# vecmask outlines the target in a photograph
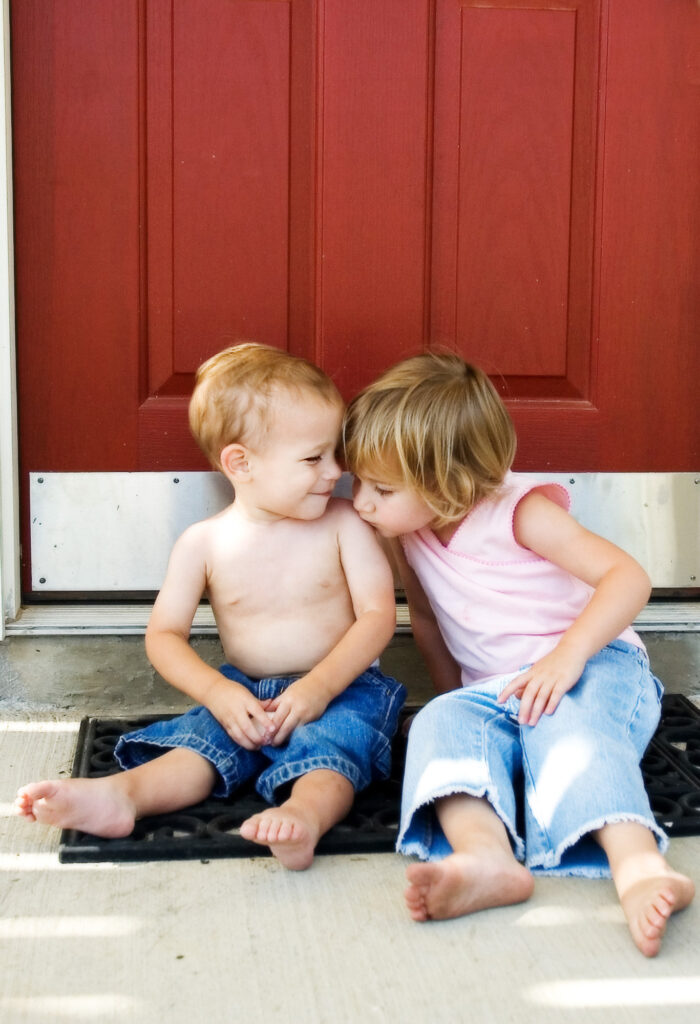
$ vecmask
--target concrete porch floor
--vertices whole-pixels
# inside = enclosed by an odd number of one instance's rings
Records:
[[[57,860],[58,832],[12,817],[11,807],[17,785],[38,778],[69,774],[79,720],[84,716],[181,710],[188,703],[149,669],[140,637],[14,637],[0,645],[2,779],[0,797],[0,936],[3,941],[0,1018],[5,1024],[69,1021],[161,1022],[324,1022],[531,1022],[660,1021],[670,1014],[675,1022],[697,1021],[700,1010],[700,900],[671,923],[660,957],[647,962],[632,945],[610,881],[539,878],[531,902],[454,921],[417,925],[410,921],[403,906],[405,860],[397,855],[323,856],[306,873],[289,873],[271,859],[62,866]],[[645,634],[653,665],[668,691],[700,696],[700,635],[691,633]],[[431,694],[410,636],[397,636],[383,659],[383,668],[406,682],[412,701],[423,701]],[[700,836],[673,840],[669,860],[700,883]],[[212,665],[221,660],[217,641],[199,638],[193,644]]]

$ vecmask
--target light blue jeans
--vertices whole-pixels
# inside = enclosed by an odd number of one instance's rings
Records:
[[[521,726],[517,719],[519,700],[513,696],[503,705],[496,703],[499,694],[516,673],[439,696],[423,708],[415,718],[409,733],[397,851],[426,860],[439,860],[453,851],[435,815],[434,800],[457,793],[486,797],[508,830],[515,856],[535,873],[610,877],[605,852],[589,834],[608,822],[635,821],[652,830],[663,853],[669,840],[655,822],[642,779],[640,761],[658,723],[663,688],[651,673],[645,652],[625,642],[616,640],[590,659],[579,682],[563,698],[552,716],[542,716],[535,727]]]

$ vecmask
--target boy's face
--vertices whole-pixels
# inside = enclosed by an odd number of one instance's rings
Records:
[[[281,392],[274,400],[275,406],[269,427],[259,443],[253,442],[249,447],[249,461],[251,468],[251,482],[239,496],[257,518],[290,518],[313,521],[323,515],[341,471],[335,456],[340,433],[343,412],[342,408],[310,393],[299,395]]]
[[[382,537],[392,538],[419,530],[432,524],[436,518],[435,513],[427,504],[417,491],[395,483],[384,481],[371,476],[361,477],[356,476],[353,491],[353,506],[362,519],[375,528]]]

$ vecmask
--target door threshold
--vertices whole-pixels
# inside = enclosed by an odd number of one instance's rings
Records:
[[[144,635],[152,606],[145,604],[61,604],[23,605],[17,618],[6,623],[5,630],[7,636]],[[633,625],[638,632],[700,632],[700,601],[651,601],[642,611]],[[191,632],[191,636],[216,636],[217,631],[212,611],[208,605],[201,605],[196,613]],[[406,604],[397,604],[396,633],[411,633],[410,620]]]

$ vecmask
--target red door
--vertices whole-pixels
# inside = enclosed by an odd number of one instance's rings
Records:
[[[518,468],[589,471],[696,470],[699,444],[694,398],[698,377],[698,250],[692,227],[698,220],[698,7],[694,0],[171,0],[23,0],[12,5],[15,232],[21,464],[25,502],[29,473],[205,468],[187,433],[185,409],[194,369],[207,355],[239,339],[252,338],[308,355],[330,371],[348,397],[388,364],[427,345],[453,346],[488,369],[509,402],[520,436]],[[29,566],[29,526],[23,549]]]

